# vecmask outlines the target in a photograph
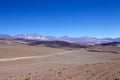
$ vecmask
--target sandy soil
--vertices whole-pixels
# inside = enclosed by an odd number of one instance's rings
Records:
[[[11,58],[20,57],[35,56],[39,56],[43,55],[52,54],[63,51],[62,49],[52,48],[46,47],[40,46],[42,47],[38,46],[40,47],[36,46],[32,46],[22,45],[18,44],[20,45],[0,45],[0,58]]]
[[[30,80],[120,80],[120,63],[98,63],[94,64],[89,64],[91,65],[87,64],[82,66],[81,65],[77,66],[74,65],[73,67],[72,65],[68,67],[68,66],[55,69],[56,68],[52,69],[49,69],[45,71],[39,72],[31,72],[33,73],[29,72],[28,74],[15,75],[11,76],[7,79],[5,80],[25,80],[23,79]]]
[[[73,80],[118,80],[120,79],[119,75],[120,76],[119,72],[120,70],[120,54],[116,54],[107,52],[101,52],[103,53],[97,52],[88,52],[88,51],[84,49],[68,50],[52,48],[44,47],[22,46],[4,46],[0,47],[0,56],[2,56],[0,59],[0,80],[25,80],[23,79],[26,75],[27,76],[31,75],[31,80]],[[78,66],[80,65],[84,65],[84,66]],[[90,64],[89,65],[85,65],[86,64]],[[62,72],[60,71],[63,70]],[[30,73],[29,75],[27,74]],[[65,67],[65,71],[64,69]],[[31,74],[32,72],[32,76]]]

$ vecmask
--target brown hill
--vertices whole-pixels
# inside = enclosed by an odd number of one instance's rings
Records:
[[[57,48],[67,47],[70,48],[87,48],[85,47],[87,46],[83,45],[72,43],[67,42],[63,41],[35,41],[37,42],[33,42],[28,45],[30,45],[34,46],[39,45],[43,45],[48,47]]]

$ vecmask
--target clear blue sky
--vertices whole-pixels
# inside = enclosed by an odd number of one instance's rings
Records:
[[[120,37],[120,0],[0,0],[0,33],[4,33],[14,35],[20,33],[37,33],[45,35],[60,36],[68,36],[77,37],[84,36],[103,37]]]

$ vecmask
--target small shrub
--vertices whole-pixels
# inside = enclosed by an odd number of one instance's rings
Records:
[[[66,68],[63,68],[63,72],[65,69]]]
[[[30,75],[33,74],[29,72],[28,74]]]
[[[58,74],[61,74],[62,72],[63,71],[59,71]]]
[[[49,69],[49,71],[52,71],[52,69]]]
[[[30,80],[30,78],[26,78],[28,77],[24,78],[22,79],[24,80]]]
[[[34,73],[37,74],[37,72]]]
[[[12,78],[12,76],[9,77]]]

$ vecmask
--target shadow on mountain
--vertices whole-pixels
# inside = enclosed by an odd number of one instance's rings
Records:
[[[120,42],[108,42],[110,43],[105,43],[99,45],[108,46],[115,46],[120,45]]]
[[[72,43],[67,42],[63,41],[38,41],[28,44],[32,46],[43,45],[48,47],[57,48],[65,48],[63,47],[68,48],[87,48],[85,47],[87,46],[83,45]]]

